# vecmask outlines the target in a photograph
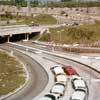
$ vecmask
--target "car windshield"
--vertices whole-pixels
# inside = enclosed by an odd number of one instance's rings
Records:
[[[84,100],[85,98],[85,93],[81,91],[78,91],[74,92],[72,96],[72,100]]]
[[[72,80],[75,79],[82,79],[80,76],[76,75],[72,75]]]
[[[64,89],[64,86],[62,85],[58,85],[60,84],[53,86],[52,90],[50,90],[54,93],[63,93]]]
[[[52,99],[52,100],[56,100],[55,96],[48,94],[49,95],[45,95],[45,97],[48,97]]]

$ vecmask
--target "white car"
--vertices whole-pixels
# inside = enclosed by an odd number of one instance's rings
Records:
[[[87,88],[86,84],[84,80],[80,79],[81,80],[74,80],[72,83],[74,89],[77,90],[78,89],[87,90]]]
[[[40,51],[34,51],[34,53],[39,54],[43,53]]]
[[[68,81],[68,79],[67,75],[63,74],[58,74],[57,76],[56,74],[55,81],[55,82],[64,84],[66,87],[66,85]]]
[[[51,68],[52,72],[56,75],[61,74],[65,74],[65,73],[62,67],[58,66],[55,66]]]
[[[78,90],[74,92],[71,97],[70,100],[86,100],[86,93],[83,91]]]
[[[65,91],[65,85],[64,85],[60,83],[56,83],[52,88],[50,91],[50,93],[59,94],[59,96],[63,96]]]

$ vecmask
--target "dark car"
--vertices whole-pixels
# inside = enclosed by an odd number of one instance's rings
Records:
[[[73,21],[72,26],[78,26],[80,24],[78,22],[74,22]]]

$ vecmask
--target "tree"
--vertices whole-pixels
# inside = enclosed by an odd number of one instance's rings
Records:
[[[25,0],[15,0],[15,5],[23,5],[25,2]]]
[[[34,6],[35,6],[39,5],[39,1],[38,0],[34,0],[33,2]]]
[[[73,0],[71,0],[61,0],[61,2],[69,2]]]

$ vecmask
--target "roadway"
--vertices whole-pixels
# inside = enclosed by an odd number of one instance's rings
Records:
[[[32,98],[36,97],[46,86],[48,82],[48,76],[46,72],[41,66],[40,64],[39,64],[31,58],[15,50],[14,51],[14,55],[16,55],[20,61],[22,61],[25,65],[29,74],[29,78],[28,82],[23,89],[20,90],[22,91],[19,91],[15,94],[7,98],[3,99],[4,100],[32,100]],[[12,49],[5,45],[0,45],[0,49],[3,49],[9,51]],[[40,73],[42,74],[39,74]]]
[[[91,68],[84,67],[84,65],[79,64],[75,62],[68,60],[67,60],[63,58],[58,57],[45,53],[41,52],[43,53],[38,54],[38,55],[47,61],[50,60],[48,61],[54,62],[59,64],[70,65],[74,67],[77,71],[86,81],[89,87],[89,92],[90,90],[89,95],[89,99],[87,100],[94,100],[95,97],[95,100],[99,100],[99,96],[100,92],[94,92],[100,89],[100,84],[97,82],[93,81],[93,79],[100,79],[100,74],[96,72],[95,71],[90,69]],[[61,100],[69,100],[69,96],[70,98],[72,91],[73,93],[73,89],[71,89],[71,86],[67,86],[69,87],[65,95],[67,97],[65,97]],[[20,49],[25,51],[26,49],[26,48],[18,46],[13,46],[13,48],[15,48]],[[34,44],[30,44],[30,45],[26,43],[27,44],[23,44],[25,45],[34,47]],[[30,50],[27,52],[35,53],[33,52],[37,50],[35,50],[29,49]],[[36,49],[36,45],[35,43],[35,47]],[[39,48],[41,48],[40,45]],[[37,47],[38,49],[38,44]]]
[[[12,25],[14,26],[4,26],[2,27],[1,25],[0,30],[0,36],[5,36],[10,35],[11,36],[17,34],[21,34],[30,33],[28,34],[36,32],[40,32],[44,29],[53,28],[54,27],[58,27],[61,25],[48,25],[34,26],[30,27],[27,25],[18,25],[20,26],[16,25]]]

